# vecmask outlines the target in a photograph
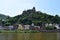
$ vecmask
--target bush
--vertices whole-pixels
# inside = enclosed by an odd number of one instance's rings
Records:
[[[46,26],[46,30],[53,30],[55,28],[51,26],[48,26],[47,28]]]
[[[35,33],[40,31],[35,30],[31,30],[31,33]]]

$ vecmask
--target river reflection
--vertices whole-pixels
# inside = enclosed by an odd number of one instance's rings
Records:
[[[0,33],[0,40],[60,40],[60,33]]]

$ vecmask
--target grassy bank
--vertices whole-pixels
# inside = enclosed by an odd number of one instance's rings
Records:
[[[0,33],[36,33],[40,31],[34,30],[0,30]]]
[[[38,30],[40,31],[36,30],[0,30],[0,33],[34,33],[45,32],[60,32],[60,30]]]

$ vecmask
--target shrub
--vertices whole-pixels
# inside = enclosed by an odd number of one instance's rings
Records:
[[[48,26],[47,28],[46,26],[46,30],[53,30],[55,28],[51,26]]]

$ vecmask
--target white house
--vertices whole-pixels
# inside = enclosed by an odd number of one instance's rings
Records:
[[[0,30],[4,29],[2,28],[4,27],[0,26]]]
[[[50,25],[48,24],[47,22],[45,25],[46,27]]]
[[[49,23],[50,24],[46,23],[45,25],[46,27],[49,26],[53,26],[53,24]]]
[[[49,26],[53,26],[54,25],[50,23]]]
[[[18,29],[23,30],[24,29],[24,25],[20,24],[18,24]]]
[[[30,25],[24,25],[24,29],[26,30],[30,28]]]
[[[55,24],[55,27],[58,29],[60,29],[59,24]]]
[[[34,26],[34,23],[32,23],[31,26]]]
[[[10,30],[12,30],[14,26],[8,26]]]
[[[39,28],[41,27],[39,26],[33,26]]]

